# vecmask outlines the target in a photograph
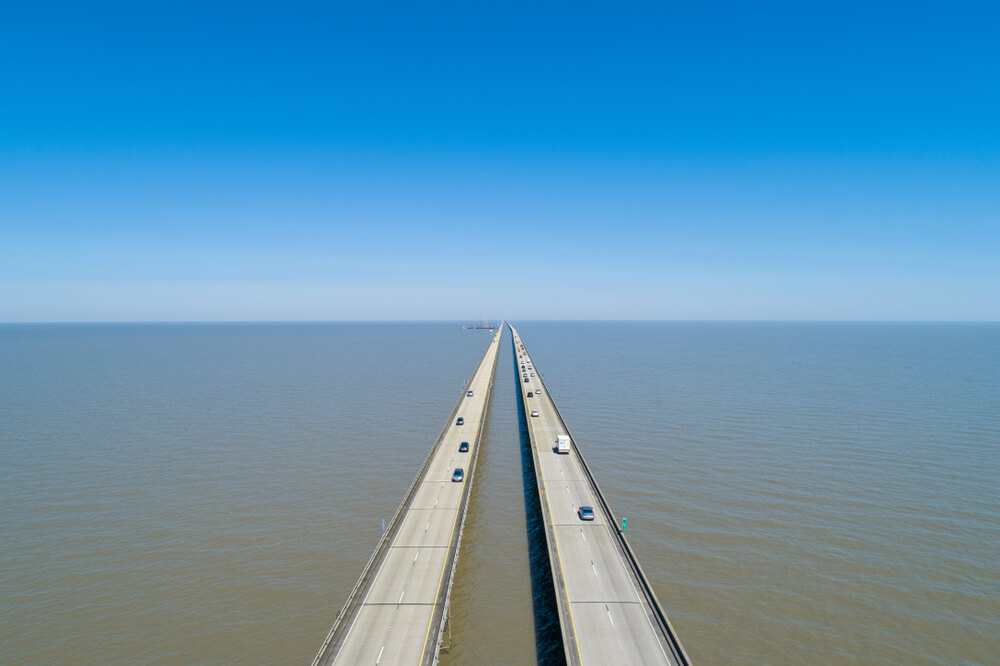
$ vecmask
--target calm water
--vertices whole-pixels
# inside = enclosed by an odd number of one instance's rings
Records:
[[[490,339],[452,324],[0,326],[0,663],[309,663],[379,538],[379,520],[391,516]],[[895,324],[527,323],[518,327],[616,512],[629,516],[629,537],[689,653],[697,663],[995,663],[1000,650],[1000,326]],[[535,631],[545,634],[545,619],[536,620],[514,380],[506,335],[456,581],[448,663],[526,663],[537,659]]]

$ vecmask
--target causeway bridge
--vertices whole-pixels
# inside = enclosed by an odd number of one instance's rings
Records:
[[[509,323],[524,415],[527,425],[567,665],[639,664],[688,665],[689,660],[595,478],[550,395],[517,330]],[[447,619],[450,595],[483,429],[488,411],[504,325],[499,326],[447,422],[392,519],[312,664],[436,664]],[[557,452],[558,436],[568,437],[568,451]],[[454,478],[456,467],[465,473],[460,481]],[[592,514],[581,513],[580,507],[592,507]]]
[[[567,664],[655,664],[686,665],[690,662],[597,482],[545,385],[539,371],[516,330],[511,326],[518,379],[529,436]],[[557,438],[561,435],[569,437],[568,453],[557,453]],[[581,520],[580,507],[590,507],[593,511],[591,520]]]
[[[451,588],[483,429],[485,424],[503,327],[498,327],[472,378],[466,385],[448,420],[387,528],[313,662],[314,666],[334,664],[436,664],[442,634],[446,621]],[[457,467],[464,472],[462,481],[452,480]],[[468,451],[461,452],[462,442],[468,442]]]

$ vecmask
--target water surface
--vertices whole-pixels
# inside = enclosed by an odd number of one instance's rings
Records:
[[[150,325],[0,326],[0,663],[309,663],[377,542],[381,518],[391,517],[490,339],[452,324]],[[966,324],[523,323],[518,329],[616,512],[628,516],[630,540],[691,657],[698,663],[995,663],[1000,638],[1000,326]],[[506,335],[453,595],[451,663],[525,663],[537,658],[519,433]]]

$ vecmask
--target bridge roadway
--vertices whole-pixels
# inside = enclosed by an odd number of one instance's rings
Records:
[[[518,380],[529,433],[561,626],[567,664],[661,664],[682,665],[690,663],[604,496],[573,438],[569,455],[556,453],[556,437],[561,434],[571,435],[517,331],[511,326]],[[582,521],[577,512],[580,506],[593,506],[595,516],[593,521]]]
[[[495,372],[502,324],[493,337],[480,363],[396,513],[313,662],[314,666],[336,664],[434,664],[437,660],[441,636],[447,617],[449,598],[479,446]],[[452,473],[458,466],[465,470],[464,482],[452,482]],[[469,442],[469,452],[460,454],[458,447],[463,440]],[[464,426],[455,425],[458,417],[464,418]]]

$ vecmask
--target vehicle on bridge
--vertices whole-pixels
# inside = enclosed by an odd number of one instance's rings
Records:
[[[569,435],[558,435],[556,442],[556,453],[561,454],[569,454],[570,450],[570,445],[571,441]]]
[[[460,482],[464,480],[464,470],[461,468],[456,468],[453,473],[452,480],[454,482]]]

